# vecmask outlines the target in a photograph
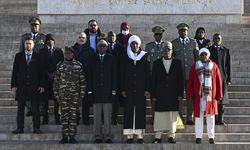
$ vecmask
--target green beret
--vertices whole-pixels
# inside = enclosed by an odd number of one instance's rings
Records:
[[[152,28],[152,32],[155,33],[161,33],[162,34],[165,30],[160,26],[156,26]]]
[[[33,25],[31,24],[36,24],[40,25],[41,24],[41,20],[37,17],[32,17],[29,21],[30,24]]]
[[[189,28],[189,26],[185,23],[179,23],[181,24],[177,25],[177,29],[179,30],[183,29],[188,30]]]

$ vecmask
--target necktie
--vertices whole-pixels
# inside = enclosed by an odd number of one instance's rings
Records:
[[[184,47],[185,44],[185,39],[182,39],[182,43]]]
[[[158,50],[160,47],[160,43],[158,43],[157,46]]]
[[[101,62],[103,62],[104,56],[102,54],[100,57]]]
[[[27,56],[26,63],[29,64],[31,60],[31,54],[26,54]]]

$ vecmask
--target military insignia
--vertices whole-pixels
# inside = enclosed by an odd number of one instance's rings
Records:
[[[43,44],[44,46],[44,41],[43,40],[39,40],[38,43],[39,44]]]

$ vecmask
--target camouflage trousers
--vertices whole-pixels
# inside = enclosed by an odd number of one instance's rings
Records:
[[[68,98],[70,99],[63,99],[60,101],[61,113],[61,117],[62,131],[62,135],[65,136],[74,136],[76,135],[77,119],[77,113],[79,113],[79,101],[78,99],[74,99]]]

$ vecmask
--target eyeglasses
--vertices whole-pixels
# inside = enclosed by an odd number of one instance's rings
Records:
[[[103,48],[107,47],[107,45],[105,44],[99,44],[98,47]]]

